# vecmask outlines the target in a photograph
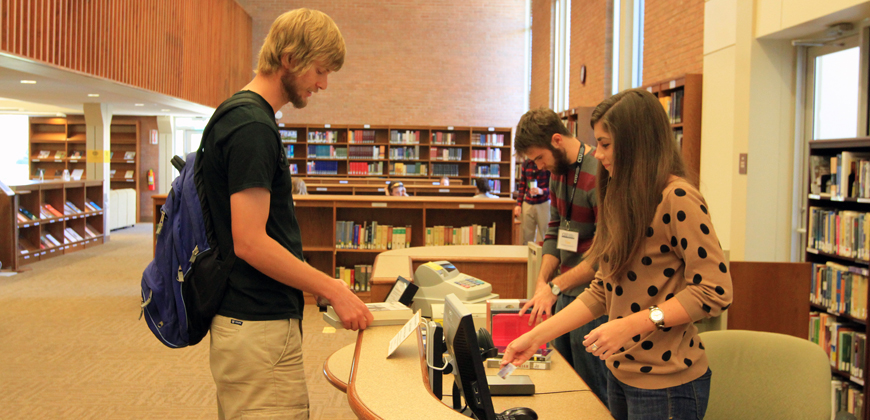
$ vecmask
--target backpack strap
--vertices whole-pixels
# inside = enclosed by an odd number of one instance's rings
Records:
[[[247,91],[243,91],[223,103],[216,109],[203,131],[202,141],[198,150],[194,165],[194,180],[202,207],[203,219],[206,230],[207,239],[211,248],[218,250],[219,254],[227,259],[236,258],[232,250],[222,252],[217,246],[217,239],[215,236],[209,208],[202,177],[202,155],[204,147],[214,125],[226,114],[230,111],[240,106],[247,105],[253,105],[262,110],[268,115],[273,115],[273,110],[269,107],[264,106],[261,101],[256,99],[253,92]]]

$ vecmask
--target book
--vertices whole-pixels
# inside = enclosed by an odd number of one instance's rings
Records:
[[[49,158],[50,154],[50,151],[46,150],[40,150],[38,155],[37,158],[42,159],[44,159]]]
[[[59,211],[49,204],[46,204],[42,207],[46,210],[54,217],[63,217],[63,214]]]
[[[127,172],[126,170],[125,177],[127,179],[132,179],[134,174],[134,170],[128,170]]]
[[[131,160],[135,159],[136,152],[132,151],[127,151],[126,153],[125,151],[124,159],[127,160]]]
[[[116,173],[116,170],[114,169],[110,169],[110,178],[114,178]]]
[[[82,156],[82,152],[77,150],[78,151],[73,151],[71,155],[70,154],[70,159],[80,159],[84,156]]]
[[[74,180],[80,180],[82,176],[84,171],[81,169],[74,169],[71,174],[71,178]]]
[[[62,159],[66,157],[66,153],[67,152],[58,150],[55,153],[54,159]]]
[[[378,303],[367,303],[366,305],[372,314],[374,319],[373,323],[369,326],[398,325],[404,325],[413,315],[412,309],[398,302],[380,302]],[[323,315],[323,319],[335,328],[344,328],[337,314],[332,306],[328,306],[326,311]]]

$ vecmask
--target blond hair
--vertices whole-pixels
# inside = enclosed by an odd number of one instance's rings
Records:
[[[282,57],[288,54],[296,60],[295,67],[290,70],[292,74],[297,75],[302,74],[310,68],[314,60],[322,61],[327,68],[332,71],[338,71],[343,65],[346,49],[344,40],[334,21],[327,15],[319,11],[301,8],[284,13],[274,21],[259,53],[257,73],[267,75],[277,72],[282,67]]]

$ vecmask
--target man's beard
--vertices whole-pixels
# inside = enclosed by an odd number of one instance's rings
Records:
[[[296,83],[297,78],[289,72],[286,72],[281,78],[282,83],[286,96],[296,109],[304,108],[307,104],[307,100],[299,94],[299,89]]]
[[[552,150],[552,154],[554,158],[554,166],[551,172],[557,175],[565,175],[569,171],[571,163],[567,158],[566,154],[561,149],[553,147]]]

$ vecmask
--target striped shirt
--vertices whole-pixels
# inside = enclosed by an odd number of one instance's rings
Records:
[[[518,206],[522,206],[523,202],[525,202],[533,205],[547,202],[550,198],[549,179],[550,181],[550,172],[546,170],[539,170],[533,160],[527,159],[522,165],[522,173],[518,185]],[[542,194],[537,196],[532,196],[529,185],[533,180],[537,180],[537,187],[542,190]]]
[[[596,227],[597,209],[596,175],[599,161],[594,157],[594,148],[590,147],[589,151],[585,154],[576,184],[574,182],[577,166],[576,162],[569,166],[569,170],[563,175],[552,174],[550,182],[550,223],[544,239],[543,252],[559,259],[561,272],[564,273],[579,264],[582,260],[582,253],[588,250],[591,246]],[[579,232],[578,248],[574,252],[557,249],[558,230],[563,226],[568,217],[569,201],[574,191],[570,217],[571,232]],[[565,295],[576,296],[589,286],[586,284],[575,288],[562,291]]]

